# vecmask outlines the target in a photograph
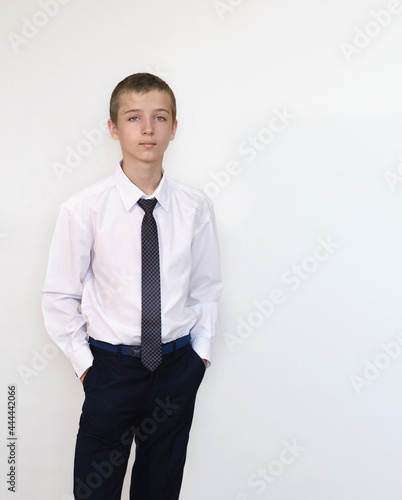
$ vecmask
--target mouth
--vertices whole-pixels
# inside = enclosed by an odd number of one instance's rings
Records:
[[[157,143],[151,142],[143,142],[141,143],[140,144],[140,145],[146,148],[150,148],[157,145],[155,144]]]

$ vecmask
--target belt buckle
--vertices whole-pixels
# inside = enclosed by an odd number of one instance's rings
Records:
[[[134,347],[130,347],[128,351],[129,355],[133,357],[139,358],[141,355],[141,348],[140,346],[136,346]]]

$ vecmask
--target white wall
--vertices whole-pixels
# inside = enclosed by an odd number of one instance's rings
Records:
[[[108,99],[116,83],[136,71],[152,71],[168,81],[177,96],[179,131],[166,156],[165,168],[171,176],[204,189],[213,197],[220,233],[225,283],[220,334],[216,339],[213,362],[200,389],[182,493],[183,500],[400,500],[402,487],[401,314],[402,103],[401,86],[402,1],[398,0],[298,0],[203,0],[105,1],[63,0],[2,0],[0,10],[1,91],[0,176],[1,203],[0,242],[2,329],[2,471],[7,470],[7,385],[17,385],[18,494],[11,496],[3,473],[0,496],[28,500],[72,500],[71,483],[73,453],[83,391],[65,356],[56,350],[45,332],[40,306],[49,245],[60,203],[73,193],[113,172],[121,154],[106,132],[93,133],[108,116]],[[96,145],[85,144],[85,132],[92,132]]]

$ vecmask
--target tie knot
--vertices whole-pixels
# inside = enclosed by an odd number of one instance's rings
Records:
[[[138,200],[138,204],[148,215],[148,213],[152,213],[154,209],[157,202],[157,198],[145,199],[142,198]]]

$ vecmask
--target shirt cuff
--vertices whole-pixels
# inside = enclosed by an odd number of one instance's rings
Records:
[[[74,353],[70,359],[71,362],[75,371],[76,375],[80,378],[85,371],[91,366],[92,366],[94,357],[91,351],[88,343],[82,347],[78,351],[74,352]]]
[[[199,336],[191,336],[191,343],[193,348],[199,356],[203,359],[207,360],[207,367],[211,366],[211,359],[212,343],[211,339]]]

